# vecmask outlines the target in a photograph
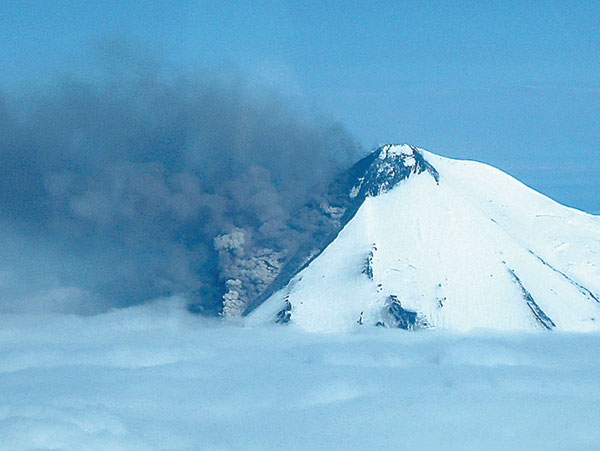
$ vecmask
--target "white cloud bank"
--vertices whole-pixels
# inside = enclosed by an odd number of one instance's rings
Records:
[[[5,449],[497,449],[594,449],[600,439],[600,359],[600,336],[547,333],[527,335],[474,334],[467,336],[443,335],[433,332],[411,333],[362,327],[347,335],[309,335],[288,327],[244,328],[195,317],[185,312],[184,302],[172,299],[95,316],[13,314],[0,317],[0,448]]]

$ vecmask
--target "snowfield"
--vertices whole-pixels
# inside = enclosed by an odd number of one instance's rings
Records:
[[[294,326],[249,327],[188,315],[182,300],[172,299],[88,317],[65,315],[3,315],[0,327],[0,449],[191,449],[547,449],[597,449],[600,438],[600,336],[596,334],[472,332],[463,336],[437,331],[410,332],[374,327],[355,327],[346,334],[309,334]]]
[[[372,326],[430,328],[459,332],[480,328],[503,330],[534,330],[551,329],[582,332],[600,329],[600,218],[559,204],[495,168],[481,163],[447,159],[408,145],[388,146],[379,149],[370,172],[385,172],[387,178],[379,182],[384,184],[398,173],[408,174],[387,189],[367,196],[355,215],[322,253],[280,290],[249,315],[249,324],[272,322],[278,313],[287,308],[292,322],[305,330],[325,332],[351,330],[357,321]],[[361,179],[354,193],[365,181]]]

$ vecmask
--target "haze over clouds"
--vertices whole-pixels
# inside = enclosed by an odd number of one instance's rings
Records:
[[[339,123],[306,110],[297,97],[275,89],[269,81],[247,76],[230,67],[199,73],[186,73],[130,45],[107,42],[98,47],[93,59],[101,55],[101,70],[89,76],[62,75],[21,92],[0,93],[0,238],[4,242],[0,260],[0,311],[59,311],[91,313],[176,293],[187,297],[197,309],[213,314],[221,309],[222,296],[227,288],[232,296],[251,295],[296,245],[300,233],[286,225],[290,215],[341,168],[346,168],[359,152],[359,145]]]

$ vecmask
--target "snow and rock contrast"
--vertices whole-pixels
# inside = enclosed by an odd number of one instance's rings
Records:
[[[341,331],[363,326],[378,326],[411,329],[429,328],[462,331],[477,328],[509,330],[552,330],[587,331],[600,329],[600,218],[561,205],[527,187],[508,175],[485,164],[447,159],[408,145],[386,145],[356,164],[336,192],[342,213],[338,230],[303,259],[303,264],[283,272],[278,282],[261,304],[248,310],[247,324],[270,322],[291,323],[309,331]]]

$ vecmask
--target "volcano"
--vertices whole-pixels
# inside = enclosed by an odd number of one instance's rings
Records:
[[[476,162],[447,159],[409,145],[385,145],[352,167],[330,190],[326,208],[337,216],[323,236],[307,245],[289,262],[266,292],[246,309],[246,321],[248,325],[276,322],[315,332],[334,332],[372,326],[413,330],[434,329],[465,331],[473,329],[590,331],[600,329],[600,218],[562,205],[535,191],[494,167]]]

